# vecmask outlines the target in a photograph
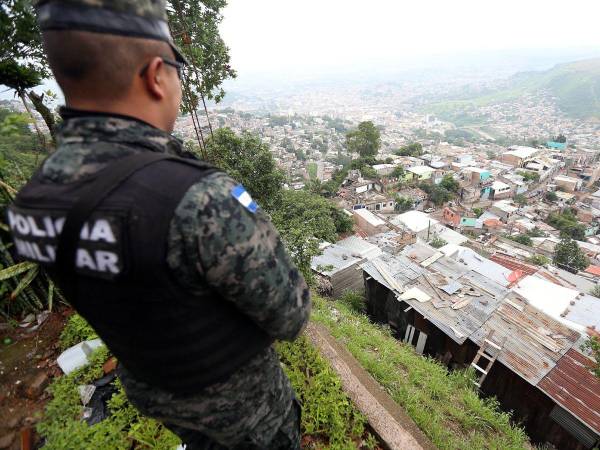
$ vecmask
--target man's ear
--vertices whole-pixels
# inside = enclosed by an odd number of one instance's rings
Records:
[[[166,96],[165,85],[164,63],[160,57],[154,57],[150,62],[146,71],[144,72],[143,79],[146,89],[151,96],[157,100],[161,100]]]

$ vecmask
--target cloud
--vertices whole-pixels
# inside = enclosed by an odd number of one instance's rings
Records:
[[[224,12],[225,19],[222,25],[222,35],[230,47],[234,66],[241,71],[278,71],[334,67],[385,61],[391,62],[409,58],[474,51],[484,52],[505,49],[565,48],[583,46],[600,46],[600,34],[597,30],[597,19],[600,15],[600,2],[587,0],[506,0],[493,2],[477,0],[420,0],[373,0],[369,2],[353,0],[307,0],[302,2],[286,0],[231,0]]]

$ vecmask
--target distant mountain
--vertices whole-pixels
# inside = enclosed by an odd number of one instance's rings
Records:
[[[430,104],[426,109],[442,115],[453,115],[457,109],[470,109],[469,107],[489,105],[514,100],[526,93],[546,92],[555,97],[558,107],[569,116],[576,118],[588,118],[593,117],[600,118],[600,58],[557,65],[549,70],[541,72],[521,72],[496,86],[483,89],[466,88],[462,91],[443,100]]]

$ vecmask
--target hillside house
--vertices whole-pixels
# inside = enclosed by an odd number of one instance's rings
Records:
[[[427,166],[414,166],[406,169],[405,176],[405,181],[409,182],[414,181],[426,181],[431,179],[436,170],[431,167]]]
[[[317,274],[330,283],[332,290],[332,295],[335,299],[339,297],[349,290],[361,292],[365,289],[358,275],[359,264],[368,260],[350,249],[336,244],[330,244],[323,249],[322,254],[314,257],[311,262],[311,269]]]
[[[413,210],[398,215],[391,219],[391,223],[396,226],[403,228],[410,232],[416,234],[420,239],[428,240],[432,237],[434,230],[431,228],[439,223],[437,220],[422,212]]]
[[[557,187],[557,188],[566,192],[574,193],[573,192],[581,190],[583,184],[583,180],[576,178],[563,175],[558,175],[553,178],[553,182]]]
[[[512,146],[505,152],[501,156],[501,162],[518,168],[520,167],[524,167],[527,161],[537,155],[542,151],[531,147],[519,146]]]
[[[510,288],[511,282],[505,278],[515,272],[480,256],[460,250],[445,254],[428,246],[418,243],[406,248],[397,255],[383,255],[362,265],[369,315],[378,322],[387,324],[398,339],[415,346],[417,352],[437,359],[451,368],[460,368],[475,365],[481,392],[496,396],[504,409],[513,411],[515,419],[521,421],[535,444],[547,443],[566,450],[590,449],[597,445],[600,438],[600,418],[597,414],[600,397],[600,381],[588,371],[592,361],[579,351],[581,334],[537,309]],[[478,351],[485,352],[491,356],[475,360]]]
[[[357,226],[368,236],[384,232],[388,230],[386,223],[384,220],[376,216],[370,211],[366,209],[359,209],[352,211],[354,220]]]

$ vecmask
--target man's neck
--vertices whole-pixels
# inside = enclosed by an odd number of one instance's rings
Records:
[[[71,110],[85,112],[93,112],[100,113],[104,115],[111,115],[128,117],[145,123],[166,132],[170,132],[167,128],[152,111],[152,108],[142,106],[138,107],[133,106],[132,103],[125,104],[121,103],[117,103],[105,104],[96,102],[80,101],[67,100],[66,107]]]

